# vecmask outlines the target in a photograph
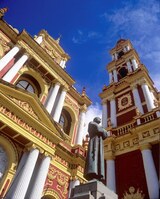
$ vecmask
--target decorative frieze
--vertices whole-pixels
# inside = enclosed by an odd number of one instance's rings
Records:
[[[53,148],[55,148],[55,144],[53,144],[50,140],[35,129],[24,121],[19,117],[17,116],[12,112],[10,112],[10,110],[5,107],[1,105],[0,106],[0,112],[9,118],[13,121],[18,125],[20,126],[32,134],[38,138],[46,144],[52,147]]]

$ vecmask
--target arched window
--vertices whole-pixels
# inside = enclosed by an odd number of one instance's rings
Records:
[[[70,115],[68,111],[64,109],[63,108],[60,118],[59,123],[63,129],[66,134],[69,135],[71,127],[71,124],[72,120]]]
[[[36,96],[39,96],[41,92],[41,89],[39,84],[36,79],[35,79],[31,76],[27,74],[23,74],[25,75],[22,75],[16,84],[16,86],[25,90],[31,93],[34,93],[38,95]]]
[[[121,79],[127,75],[128,71],[125,67],[123,67],[118,71],[119,73],[119,79]]]
[[[0,146],[0,182],[7,168],[8,164],[8,158],[6,153],[4,149]]]

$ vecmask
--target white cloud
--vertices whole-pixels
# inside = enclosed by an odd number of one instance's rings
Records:
[[[93,39],[97,39],[101,37],[101,34],[95,31],[83,31],[79,29],[79,31],[78,29],[76,33],[72,38],[73,43],[77,44],[81,44],[87,42],[89,40]]]
[[[159,0],[140,0],[134,4],[129,1],[123,1],[123,8],[117,9],[118,10],[113,10],[109,13],[104,13],[103,16],[108,23],[110,23],[111,31],[112,31],[111,38],[116,37],[120,37],[120,35],[125,38],[129,38],[132,42],[139,55],[141,60],[147,67],[152,74],[151,77],[156,77],[154,79],[156,86],[160,84],[160,80],[157,77],[156,74],[158,70],[158,64],[160,64],[160,36],[159,38],[160,32],[160,4]]]
[[[92,120],[96,117],[98,117],[102,118],[102,114],[101,105],[98,103],[96,103],[94,104],[89,107],[87,112],[86,115],[85,123],[84,136],[85,138],[85,136],[88,132],[88,126],[89,122],[94,121]]]
[[[160,91],[160,75],[158,74],[151,74],[151,77],[154,82],[155,87]]]

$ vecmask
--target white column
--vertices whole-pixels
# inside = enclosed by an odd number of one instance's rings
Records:
[[[109,72],[109,83],[112,83],[113,81],[113,77],[112,72],[113,71]]]
[[[38,149],[34,149],[29,152],[27,160],[23,167],[21,172],[17,183],[13,192],[12,199],[24,199],[25,195],[27,191],[27,189],[29,185],[30,179],[31,179],[34,168],[39,154],[39,150]]]
[[[64,70],[66,62],[65,60],[61,60],[60,63],[60,65]]]
[[[107,187],[116,193],[116,184],[115,169],[115,160],[113,159],[108,159],[110,160],[106,160],[107,168]]]
[[[45,182],[47,176],[50,163],[51,159],[50,157],[46,156],[42,159],[42,161],[38,170],[38,172],[36,176],[36,178],[31,191],[28,197],[28,199],[40,199],[42,196],[42,194]]]
[[[114,98],[113,97],[110,101],[110,105],[111,115],[111,123],[113,127],[116,127],[117,125],[116,110],[116,103]]]
[[[84,134],[84,126],[85,122],[86,110],[86,106],[85,106],[81,108],[81,112],[79,118],[79,124],[77,134],[75,145],[76,144],[82,145],[82,141]]]
[[[137,87],[136,86],[132,86],[132,91],[134,99],[135,105],[138,109],[140,112],[141,113],[143,114],[144,113],[142,105],[138,91]]]
[[[18,52],[20,49],[18,46],[14,46],[5,56],[4,55],[0,61],[0,71],[9,63]]]
[[[60,83],[56,82],[55,85],[52,86],[49,92],[49,94],[47,100],[45,104],[45,106],[48,112],[51,113],[52,110],[55,102],[56,97],[58,93],[60,87]]]
[[[130,61],[127,61],[127,67],[129,72],[132,72],[132,69]]]
[[[143,83],[142,86],[142,88],[145,98],[148,110],[149,111],[150,111],[155,108],[154,101],[152,97],[151,93],[147,84],[145,83]]]
[[[11,184],[11,185],[5,197],[6,198],[11,198],[11,197],[13,194],[13,192],[19,179],[20,173],[22,169],[26,162],[28,156],[28,152],[25,152],[22,156],[20,161],[15,175],[12,183]]]
[[[134,71],[138,68],[138,65],[135,59],[132,59],[132,63]]]
[[[130,49],[130,48],[127,44],[126,48],[128,52]]]
[[[56,107],[53,115],[53,119],[57,122],[59,122],[60,117],[64,102],[67,90],[64,88],[61,93]]]
[[[28,55],[24,54],[13,66],[4,76],[2,79],[8,82],[10,82],[16,74],[17,74],[21,67],[22,67],[29,57]]]
[[[106,100],[102,102],[102,126],[105,128],[107,128],[107,101]]]
[[[74,187],[80,185],[80,181],[77,179],[78,180],[74,180],[70,181],[69,188],[69,196],[68,194],[69,198],[71,194],[71,190],[74,188],[76,188]]]
[[[159,185],[158,178],[155,167],[153,159],[151,150],[150,149],[150,145],[148,144],[149,145],[145,144],[147,145],[141,146],[141,150],[143,161],[145,173],[147,185],[150,198],[151,199],[158,199],[159,197]]]
[[[112,62],[114,59],[114,54],[112,54]]]
[[[39,36],[34,40],[39,44],[41,44],[43,40],[43,36],[41,35]]]
[[[117,53],[115,53],[114,56],[115,56],[115,60],[119,59],[118,58]]]
[[[114,80],[114,82],[118,82],[117,71],[115,70],[117,69],[113,70]]]

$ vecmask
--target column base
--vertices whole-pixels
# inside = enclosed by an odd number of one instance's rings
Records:
[[[84,184],[76,186],[76,187],[72,189],[70,198],[68,199],[118,199],[118,196],[106,186],[101,182],[96,180],[92,180]]]

